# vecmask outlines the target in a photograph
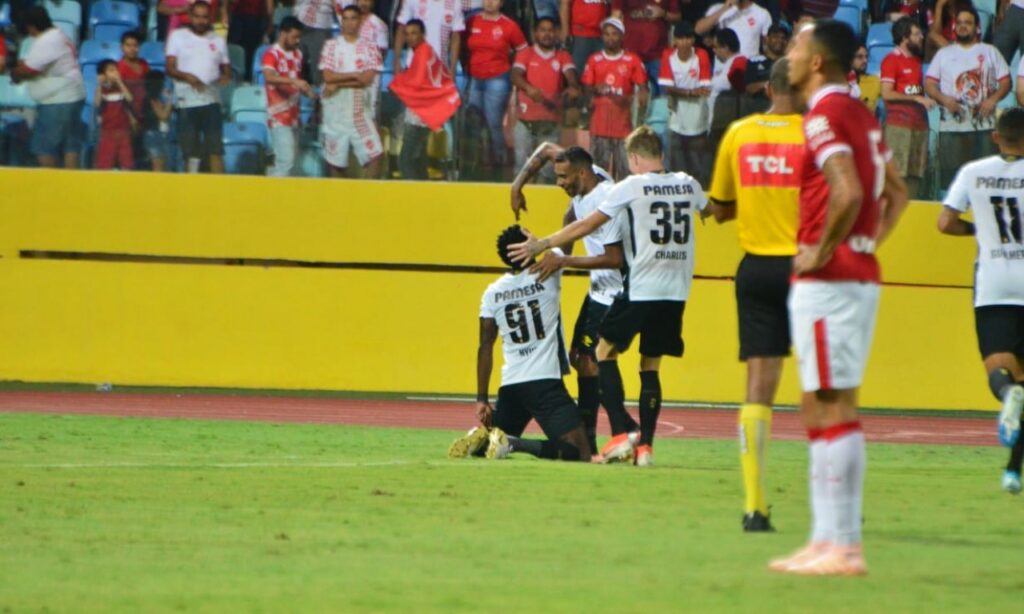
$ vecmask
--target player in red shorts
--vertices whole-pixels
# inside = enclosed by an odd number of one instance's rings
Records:
[[[866,456],[864,439],[858,419],[857,400],[874,327],[880,288],[880,270],[874,254],[877,245],[889,234],[907,204],[907,190],[885,144],[878,122],[860,101],[850,97],[846,76],[859,43],[849,25],[823,18],[802,29],[787,57],[790,63],[789,81],[802,92],[808,107],[804,120],[805,146],[799,205],[798,253],[793,260],[794,276],[789,302],[791,328],[803,392],[800,413],[810,439],[810,487],[813,527],[809,544],[791,556],[771,562],[772,570],[807,575],[861,575],[867,572],[861,546],[861,509]]]

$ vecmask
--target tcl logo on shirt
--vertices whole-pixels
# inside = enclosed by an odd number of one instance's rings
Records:
[[[793,144],[751,143],[741,146],[739,150],[740,174],[741,185],[748,187],[764,186],[771,187],[800,187],[800,178],[796,170],[801,166],[804,145]]]

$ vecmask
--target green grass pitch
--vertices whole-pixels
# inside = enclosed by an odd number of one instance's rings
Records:
[[[998,483],[1006,452],[994,448],[870,445],[864,542],[871,573],[867,578],[798,578],[770,574],[764,563],[800,545],[807,533],[806,445],[775,441],[769,452],[769,489],[777,535],[747,535],[740,532],[741,490],[735,442],[708,440],[659,440],[655,468],[560,464],[519,457],[503,461],[445,459],[452,432],[309,425],[0,414],[0,611],[88,611],[577,612],[748,611],[1019,612],[1024,579],[1024,500],[1001,493]]]

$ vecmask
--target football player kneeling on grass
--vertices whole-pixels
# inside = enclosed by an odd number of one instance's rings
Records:
[[[508,228],[498,238],[497,250],[501,260],[512,269],[487,288],[482,299],[480,311],[480,337],[477,361],[477,416],[481,424],[451,444],[448,457],[485,456],[489,458],[502,458],[513,452],[523,452],[542,458],[590,462],[592,451],[577,406],[568,393],[561,378],[568,373],[568,358],[564,346],[560,314],[561,273],[557,272],[541,282],[541,273],[533,273],[513,263],[507,254],[509,245],[526,241],[524,231],[517,225]],[[494,407],[490,406],[488,389],[493,363],[493,347],[499,332],[502,338],[504,361],[497,400]],[[520,438],[530,420],[536,420],[546,436],[547,440],[533,440]]]

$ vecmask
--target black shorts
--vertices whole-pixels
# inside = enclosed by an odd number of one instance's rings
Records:
[[[571,348],[581,355],[585,355],[594,358],[597,342],[599,338],[599,327],[609,311],[610,307],[593,300],[588,294],[582,304],[575,324]]]
[[[740,361],[752,357],[781,357],[789,355],[791,342],[787,302],[792,268],[792,258],[788,256],[763,256],[746,254],[740,263],[735,280],[735,288],[738,313],[740,349]]]
[[[666,355],[679,357],[683,355],[682,322],[686,302],[665,300],[631,302],[625,294],[620,294],[614,301],[599,329],[600,337],[613,344],[620,353],[628,349],[636,335],[640,335],[640,355],[648,357],[658,357]]]
[[[1024,306],[1010,305],[994,305],[975,308],[976,329],[980,351],[983,358],[996,353],[1011,353],[1019,357],[1024,357]]]
[[[492,419],[493,426],[500,428],[510,435],[521,436],[531,419],[535,419],[548,439],[556,440],[566,434],[582,425],[580,414],[577,406],[570,396],[561,379],[546,379],[502,386],[499,390]]]
[[[212,104],[199,107],[182,108],[178,110],[177,136],[182,152],[186,158],[205,158],[211,155],[223,156],[223,129],[222,108],[220,104]]]

